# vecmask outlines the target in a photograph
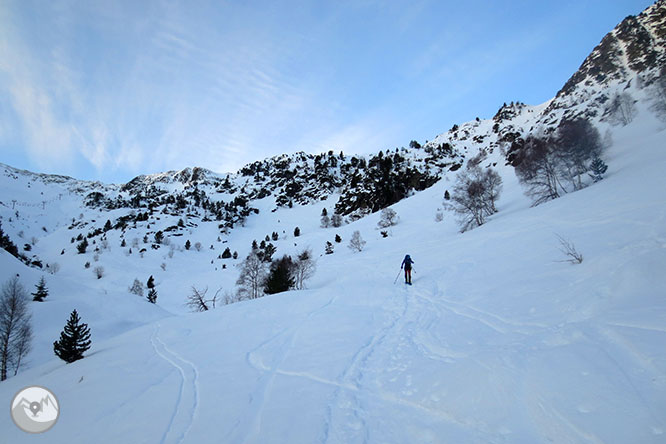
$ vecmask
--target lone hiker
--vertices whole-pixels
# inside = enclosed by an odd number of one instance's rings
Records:
[[[404,266],[405,274],[405,283],[412,285],[411,284],[411,275],[412,265],[414,262],[411,258],[409,254],[407,254],[404,259],[401,265],[402,270]]]

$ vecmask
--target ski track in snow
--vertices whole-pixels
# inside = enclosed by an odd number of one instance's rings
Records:
[[[408,299],[404,291],[402,311],[394,309],[392,319],[377,332],[362,346],[353,355],[350,363],[344,370],[338,380],[336,389],[331,400],[328,405],[323,442],[328,443],[332,439],[331,434],[334,419],[333,408],[349,410],[354,421],[339,421],[345,424],[347,432],[351,432],[356,438],[346,434],[338,439],[339,442],[356,442],[360,438],[363,443],[369,442],[369,431],[364,417],[362,404],[358,393],[362,390],[367,393],[362,387],[362,382],[364,374],[364,369],[369,359],[375,351],[385,340],[390,331],[395,329],[397,324],[402,321],[407,310]],[[354,388],[345,390],[348,386]]]
[[[261,343],[253,349],[246,353],[246,361],[248,365],[262,373],[255,389],[250,395],[247,409],[240,417],[226,437],[224,442],[239,443],[258,442],[261,430],[262,416],[266,400],[269,398],[276,375],[288,373],[280,371],[280,367],[287,357],[294,343],[295,338],[300,328],[317,313],[325,309],[336,301],[337,296],[333,296],[327,303],[309,312],[296,326],[284,328]],[[272,363],[268,366],[257,354],[268,345],[278,342],[276,357],[272,359]]]
[[[637,387],[631,369],[627,368],[628,366],[627,362],[631,363],[643,373],[647,373],[652,381],[663,384],[666,379],[666,375],[655,367],[648,359],[644,357],[632,347],[628,341],[624,339],[617,333],[612,331],[608,328],[600,327],[591,327],[584,334],[606,355],[610,362],[614,364],[646,411],[651,415],[653,420],[659,429],[663,429],[664,425],[664,421],[654,414],[655,406],[651,405],[646,399],[641,389]]]
[[[157,355],[168,363],[177,370],[180,377],[180,385],[177,400],[172,415],[161,439],[159,443],[179,443],[183,442],[192,426],[195,417],[197,412],[199,401],[199,389],[198,380],[199,374],[196,365],[185,359],[180,355],[167,347],[159,336],[160,324],[158,323],[150,339],[152,347]]]

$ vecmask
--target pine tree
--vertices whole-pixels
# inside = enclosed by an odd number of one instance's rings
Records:
[[[86,252],[88,245],[88,243],[87,238],[83,238],[83,239],[77,246],[77,250],[79,254],[83,254]]]
[[[45,280],[43,276],[40,279],[40,280],[36,286],[36,292],[32,293],[33,297],[33,301],[42,302],[43,302],[44,298],[48,296],[48,290],[46,287]]]
[[[148,280],[146,285],[148,289],[153,289],[155,287],[154,280],[153,276],[151,274]]]
[[[221,256],[223,259],[227,259],[232,257],[232,254],[229,248],[227,247],[224,251]]]
[[[607,170],[608,166],[598,157],[595,157],[592,161],[590,167],[590,171],[593,173],[589,175],[593,178],[594,182],[597,182],[603,179],[603,176]]]
[[[264,291],[268,294],[273,294],[286,291],[294,287],[295,283],[294,279],[292,276],[293,263],[290,256],[285,255],[280,259],[274,261],[271,265],[269,274],[264,285]]]
[[[188,239],[185,244],[185,249],[188,250],[191,248],[191,243],[189,239]]]
[[[272,260],[272,255],[276,252],[276,248],[274,247],[272,243],[268,243],[265,248],[263,252],[263,256],[262,260],[265,262],[271,262]]]
[[[156,303],[157,295],[155,288],[150,288],[150,289],[147,296],[148,301],[154,304]]]
[[[297,226],[294,230],[294,236],[296,237],[300,236],[300,228],[298,227]]]
[[[90,334],[90,330],[87,324],[79,322],[81,321],[75,309],[71,314],[63,330],[60,335],[60,339],[53,344],[55,354],[60,358],[68,363],[84,358],[83,353],[89,349],[91,345]]]
[[[339,243],[343,240],[342,239],[339,234],[336,234],[335,238],[335,242],[338,243]]]
[[[325,249],[325,253],[327,254],[331,254],[334,252],[333,245],[330,241],[327,241],[326,244]]]

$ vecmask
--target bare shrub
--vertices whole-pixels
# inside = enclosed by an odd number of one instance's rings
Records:
[[[556,234],[560,244],[560,251],[564,253],[568,258],[564,260],[573,264],[579,264],[583,262],[583,258],[582,254],[577,251],[574,244],[571,241],[564,238],[558,234]]]
[[[379,228],[387,228],[393,226],[397,224],[399,219],[397,213],[393,209],[389,208],[385,208],[381,210],[380,219],[377,224]]]
[[[634,100],[629,93],[622,91],[624,92],[617,93],[611,98],[606,108],[603,118],[613,125],[620,125],[625,126],[632,122],[637,113],[636,108],[634,104]]]
[[[60,271],[61,267],[59,263],[55,262],[54,263],[48,264],[47,263],[47,268],[49,273],[54,275],[58,272]]]
[[[98,266],[93,269],[93,273],[96,277],[97,279],[101,279],[104,275],[105,272],[104,267],[100,266]]]
[[[512,144],[509,156],[510,162],[514,165],[516,173],[521,183],[527,187],[526,194],[531,197],[535,205],[557,198],[568,192],[581,189],[588,185],[582,181],[590,169],[590,165],[593,159],[601,156],[603,149],[603,145],[598,131],[587,119],[579,118],[571,120],[564,119],[560,123],[554,136],[547,139],[529,136],[525,140],[519,139]]]
[[[367,242],[361,238],[360,232],[357,230],[353,232],[352,236],[348,245],[349,248],[353,251],[361,252],[363,249],[366,243]]]
[[[143,284],[142,282],[135,278],[133,283],[131,287],[129,288],[129,292],[141,297],[144,295]]]
[[[484,224],[487,217],[497,212],[495,203],[499,198],[502,186],[502,180],[498,173],[489,168],[484,170],[474,164],[468,164],[467,168],[458,174],[451,198],[451,207],[459,216],[459,222],[462,232]]]
[[[331,225],[336,228],[340,227],[344,224],[344,220],[342,216],[340,214],[334,213],[331,217]]]
[[[293,264],[292,272],[294,279],[296,289],[304,289],[304,281],[313,276],[316,270],[316,263],[313,257],[311,249],[306,249],[299,254]]]
[[[14,276],[5,283],[0,294],[0,381],[6,380],[9,368],[13,367],[15,375],[20,367],[22,358],[30,351],[32,336],[31,319],[28,296],[27,292],[20,283],[18,277]]]
[[[244,298],[251,299],[255,299],[262,296],[264,292],[263,287],[264,281],[267,275],[267,266],[265,262],[260,259],[254,251],[252,251],[243,262],[240,274],[236,284],[240,286],[239,291]]]
[[[206,299],[206,294],[208,290],[208,286],[202,290],[197,289],[195,286],[192,286],[190,295],[188,295],[186,305],[191,311],[196,312],[201,312],[210,310],[215,308],[219,295],[222,289],[218,289],[212,299]]]

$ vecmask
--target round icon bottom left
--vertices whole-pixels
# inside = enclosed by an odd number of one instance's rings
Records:
[[[59,404],[54,394],[49,390],[44,387],[38,386],[29,386],[18,392],[13,398],[11,406],[11,415],[15,425],[25,432],[30,433],[42,433],[50,429],[57,422],[59,415]]]

